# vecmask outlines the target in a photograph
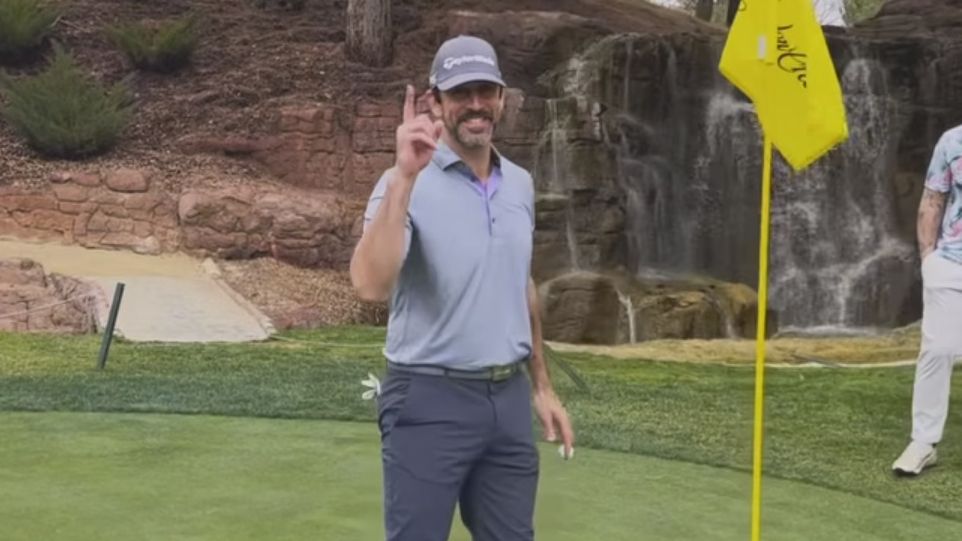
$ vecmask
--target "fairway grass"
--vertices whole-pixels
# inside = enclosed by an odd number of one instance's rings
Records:
[[[374,540],[382,537],[378,441],[375,424],[301,420],[276,420],[206,416],[82,413],[0,413],[0,431],[5,437],[0,449],[0,521],[5,541],[48,539],[71,541],[113,539],[163,540],[176,539],[209,540],[314,539],[328,541]],[[547,444],[542,449],[542,473],[536,525],[539,538],[549,541],[584,541],[747,540],[751,476],[740,472],[662,459],[585,449],[571,462],[563,462]],[[801,483],[774,479],[766,480],[765,539],[774,541],[865,540],[896,540],[914,538],[922,531],[930,539],[958,539],[960,525],[953,521]],[[468,541],[468,536],[456,520],[451,541]]]

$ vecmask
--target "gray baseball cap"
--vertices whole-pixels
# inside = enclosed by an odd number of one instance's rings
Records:
[[[462,35],[448,40],[441,45],[436,54],[430,72],[429,83],[431,87],[435,87],[442,91],[446,91],[459,85],[475,81],[486,81],[506,86],[502,78],[496,53],[493,47],[485,40],[471,36]]]

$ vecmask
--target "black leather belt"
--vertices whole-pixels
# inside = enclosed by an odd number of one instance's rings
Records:
[[[438,366],[402,364],[388,362],[388,368],[393,371],[415,374],[448,377],[459,379],[490,381],[503,381],[510,378],[522,370],[524,362],[517,362],[480,369],[456,369]]]

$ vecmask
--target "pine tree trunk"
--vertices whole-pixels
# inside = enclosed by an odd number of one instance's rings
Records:
[[[698,0],[696,7],[695,13],[696,17],[702,20],[706,21],[710,21],[712,17],[714,5],[714,0]]]
[[[349,0],[347,8],[346,51],[347,57],[351,60],[375,67],[382,67],[391,63],[393,55],[393,39],[391,21],[391,0]]]

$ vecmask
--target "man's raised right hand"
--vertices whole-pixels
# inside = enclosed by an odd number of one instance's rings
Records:
[[[415,108],[415,91],[413,86],[408,85],[406,89],[402,121],[396,132],[396,169],[401,177],[413,182],[417,176],[429,163],[437,146],[437,142],[441,135],[443,125],[440,120],[434,121],[426,114],[417,115]],[[429,103],[433,101],[433,96],[428,92]]]

